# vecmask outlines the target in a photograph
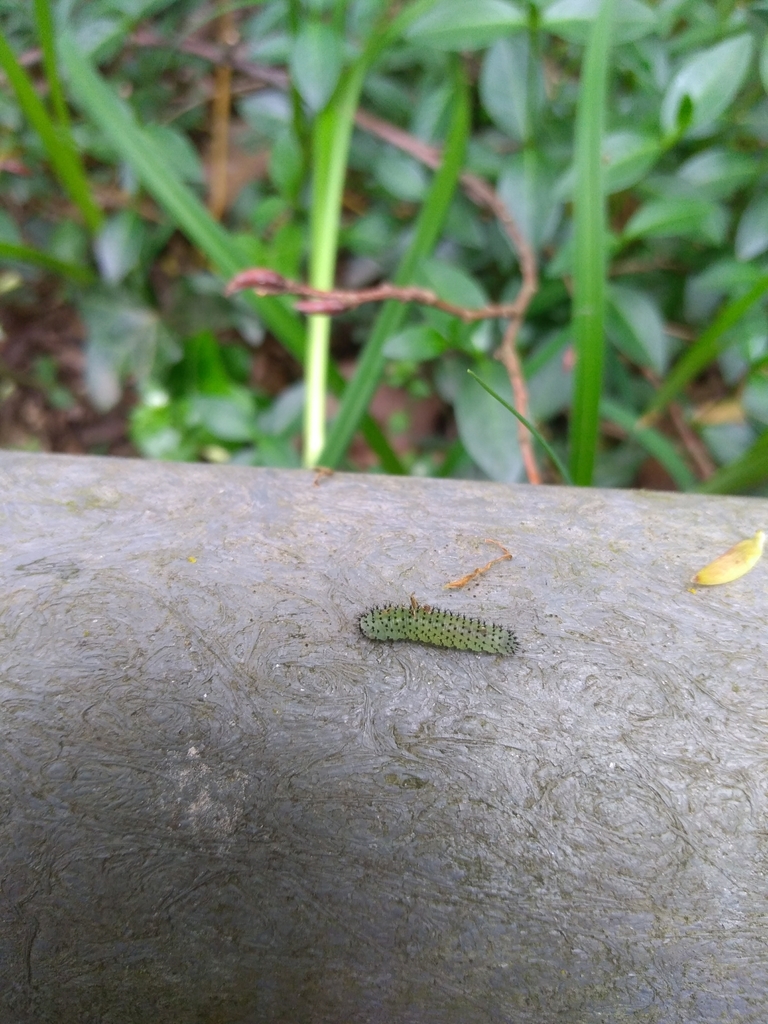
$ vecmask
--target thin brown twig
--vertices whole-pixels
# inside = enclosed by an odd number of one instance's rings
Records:
[[[668,407],[669,417],[682,443],[689,455],[699,475],[700,479],[707,480],[715,473],[716,467],[706,447],[688,423],[679,403],[671,402]],[[657,388],[661,385],[656,373],[646,368],[643,373],[647,380]]]
[[[288,73],[281,69],[261,65],[247,58],[247,47],[243,44],[234,47],[224,46],[193,38],[171,41],[148,29],[134,31],[130,38],[130,42],[140,47],[168,48],[184,52],[216,65],[226,65],[246,76],[278,89],[285,90],[289,87],[290,81]]]
[[[227,295],[245,289],[253,289],[259,296],[292,295],[300,296],[300,301],[294,305],[301,313],[333,315],[355,309],[364,304],[394,300],[405,303],[415,303],[432,307],[448,313],[468,324],[486,319],[501,318],[518,319],[520,315],[516,301],[508,304],[491,304],[478,308],[460,306],[442,299],[432,290],[416,286],[399,286],[387,283],[368,288],[354,289],[321,289],[287,278],[268,268],[250,268],[237,274],[228,284],[226,290]]]
[[[706,447],[697,434],[688,423],[681,408],[678,403],[670,403],[668,410],[672,422],[677,433],[695,465],[701,479],[706,480],[713,476],[716,470],[716,466]]]
[[[527,392],[519,356],[516,345],[516,336],[520,321],[516,318],[510,319],[505,330],[502,343],[496,355],[505,367],[511,383],[515,406],[520,414],[527,419],[529,415]],[[535,457],[532,435],[526,426],[518,419],[517,424],[518,442],[527,478],[530,484],[542,484],[542,475]]]
[[[459,589],[463,587],[473,580],[486,573],[497,563],[505,560],[509,560],[513,557],[508,550],[499,542],[489,538],[484,543],[495,544],[500,548],[503,553],[499,556],[491,560],[484,565],[463,576],[444,585],[444,589]]]
[[[314,470],[313,486],[317,487],[323,479],[331,478],[336,472],[331,468],[323,466],[317,466]]]

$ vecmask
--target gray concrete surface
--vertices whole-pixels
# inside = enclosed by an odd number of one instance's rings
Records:
[[[761,1022],[768,1019],[768,560],[735,584],[689,593],[690,574],[735,542],[768,525],[768,501],[336,475],[314,486],[312,473],[0,453],[0,1018],[4,1024],[161,1024],[557,1022]],[[516,629],[522,652],[506,657],[368,641],[356,621],[371,604],[407,602],[409,595]],[[495,556],[487,537],[506,545],[514,557],[460,592],[442,586]]]

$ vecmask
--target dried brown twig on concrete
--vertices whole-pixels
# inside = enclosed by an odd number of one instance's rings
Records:
[[[491,560],[484,565],[475,569],[469,573],[444,585],[444,589],[459,589],[463,587],[473,580],[486,573],[496,564],[502,561],[511,559],[512,555],[501,543],[489,538],[484,543],[495,544],[501,549],[502,554]]]

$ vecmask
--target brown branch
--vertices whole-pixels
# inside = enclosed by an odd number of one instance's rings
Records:
[[[388,283],[369,288],[355,289],[317,289],[307,284],[289,279],[268,268],[251,268],[237,274],[228,284],[225,294],[229,295],[244,289],[253,289],[259,296],[298,295],[302,299],[294,305],[298,311],[307,314],[335,315],[369,303],[394,300],[405,303],[415,303],[432,307],[450,314],[467,323],[496,318],[517,320],[520,315],[517,302],[499,305],[491,304],[478,308],[459,306],[442,299],[434,291],[416,286],[398,286]]]
[[[515,406],[521,415],[528,419],[529,415],[527,393],[521,365],[515,342],[520,319],[510,319],[505,330],[502,344],[495,355],[504,365],[511,382]],[[518,441],[528,481],[532,484],[542,484],[542,477],[535,457],[532,434],[520,420],[516,420]]]
[[[715,472],[716,466],[705,445],[688,423],[679,404],[672,402],[668,408],[670,418],[677,433],[695,465],[701,480],[708,480]]]
[[[696,468],[701,480],[707,480],[714,474],[716,467],[706,447],[694,430],[689,425],[679,404],[675,402],[670,402],[667,411],[673,426]],[[660,385],[660,381],[656,374],[648,368],[643,368],[643,375],[657,389]],[[643,425],[653,425],[649,422],[643,422]]]

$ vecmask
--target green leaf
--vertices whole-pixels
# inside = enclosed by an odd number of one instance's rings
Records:
[[[715,460],[722,466],[726,467],[742,458],[747,452],[755,441],[756,431],[749,423],[743,422],[709,425],[704,426],[701,430],[701,435]]]
[[[17,225],[12,216],[7,211],[0,209],[0,239],[9,244],[18,247],[23,245],[22,238]]]
[[[691,275],[685,283],[685,289],[683,313],[685,319],[694,323],[705,323],[714,316],[723,299],[737,299],[758,282],[762,276],[761,269],[754,264],[742,262],[730,257],[725,257],[712,263],[699,274]]]
[[[61,260],[47,253],[22,244],[0,241],[0,260],[7,260],[34,265],[69,278],[81,284],[87,284],[93,282],[94,276],[88,268]]]
[[[122,380],[129,372],[140,386],[149,379],[160,348],[170,342],[157,312],[137,302],[134,298],[111,291],[85,293],[80,302],[80,311],[87,328],[86,351],[86,384],[91,401],[101,412],[113,408],[120,398]]]
[[[294,201],[297,197],[303,181],[304,169],[304,155],[300,144],[291,128],[287,127],[279,135],[273,146],[270,154],[269,169],[270,178],[278,190],[290,201]]]
[[[541,20],[542,28],[570,41],[582,43],[586,41],[591,27],[600,9],[600,0],[556,0],[545,8]],[[655,11],[639,0],[614,0],[615,10],[613,16],[614,24],[612,42],[621,43],[636,40],[654,31],[658,25]]]
[[[45,75],[48,85],[50,102],[55,119],[60,125],[69,131],[70,123],[69,113],[58,73],[56,55],[56,38],[54,21],[49,0],[34,0],[35,15],[38,34],[41,46]]]
[[[530,432],[546,452],[560,473],[564,481],[570,485],[572,482],[567,470],[551,447],[543,436],[531,422],[521,414],[505,399],[472,371],[468,370],[468,374],[492,397],[502,406],[515,416]]]
[[[258,428],[260,433],[274,436],[293,435],[300,429],[305,397],[305,387],[302,381],[288,387],[277,396],[269,408],[258,417]]]
[[[324,108],[334,91],[339,80],[343,66],[343,44],[338,34],[330,25],[317,21],[310,21],[302,24],[291,50],[290,63],[291,78],[299,94],[312,112],[316,113]]]
[[[602,151],[605,168],[605,188],[608,195],[625,190],[642,180],[661,155],[662,149],[660,140],[653,136],[645,135],[629,130],[623,130],[608,134],[603,140]]]
[[[708,242],[713,245],[719,245],[723,243],[727,229],[727,213],[720,205],[709,200],[682,196],[652,200],[641,207],[630,219],[624,229],[623,242],[640,238],[687,237]]]
[[[761,80],[764,88],[768,93],[768,35],[766,35],[761,46],[759,64],[759,69]]]
[[[712,199],[725,198],[754,178],[758,170],[754,158],[743,153],[739,153],[717,147],[713,147],[696,154],[683,163],[678,170],[679,178],[694,189],[701,198]]]
[[[638,365],[648,367],[660,374],[665,374],[669,359],[669,339],[664,329],[663,318],[655,300],[646,293],[626,285],[611,284],[608,289],[607,332],[611,340],[621,352]]]
[[[525,142],[532,138],[538,117],[545,103],[545,94],[542,63],[531,54],[530,42],[527,34],[520,33],[508,38],[497,40],[489,50],[484,59],[479,84],[479,91],[484,108],[499,128],[518,141]]]
[[[752,368],[763,363],[765,357],[768,353],[768,315],[763,305],[755,305],[744,314],[737,324],[724,333],[721,339],[721,350],[717,358],[723,378],[728,385],[735,385],[742,381]]]
[[[168,125],[158,124],[148,124],[142,129],[145,133],[154,143],[158,150],[162,152],[171,170],[177,174],[181,181],[194,185],[203,185],[205,181],[205,175],[199,155],[190,142],[188,137],[179,131]]]
[[[755,196],[745,209],[739,221],[735,238],[735,251],[738,259],[746,261],[760,255],[768,250],[768,194],[762,193]]]
[[[742,407],[748,417],[768,426],[768,377],[763,373],[754,373],[750,377],[742,394]]]
[[[687,96],[691,106],[690,117],[684,133],[699,137],[712,128],[715,121],[728,107],[740,89],[748,72],[753,46],[752,35],[742,34],[708,48],[689,58],[678,71],[670,83],[661,105],[661,123],[665,132],[670,135],[677,134],[682,106]]]
[[[183,416],[177,403],[159,405],[138,405],[131,411],[130,432],[132,441],[146,458],[185,461],[193,460],[196,456],[198,447],[197,440],[187,432],[185,437]]]
[[[423,260],[419,268],[419,278],[441,298],[454,304],[471,308],[480,308],[486,304],[487,298],[485,291],[467,272],[455,265],[436,258]]]
[[[204,395],[223,396],[229,392],[232,382],[217,339],[211,330],[203,330],[185,339],[183,359],[175,371],[175,376],[183,382],[182,393],[196,392]]]
[[[522,479],[524,469],[522,457],[519,447],[516,427],[504,407],[496,398],[484,391],[479,391],[475,381],[466,375],[460,385],[454,408],[459,435],[467,452],[488,477],[501,482],[514,483]],[[503,367],[496,361],[485,361],[478,366],[479,373],[509,406],[514,404],[508,377]]]
[[[36,92],[29,75],[21,66],[1,31],[0,34],[0,64],[16,94],[17,98],[26,118],[39,135],[51,164],[63,186],[79,208],[90,231],[98,230],[103,215],[93,199],[80,156],[67,124],[54,122]]]
[[[397,199],[407,202],[417,202],[422,201],[428,187],[429,179],[424,167],[408,155],[387,147],[374,169],[376,179],[389,194]]]
[[[562,212],[562,204],[555,195],[555,173],[550,159],[536,150],[527,148],[506,161],[498,183],[497,191],[528,241],[537,250],[551,240],[558,226]]]
[[[701,493],[722,494],[743,492],[755,488],[768,481],[768,430],[759,436],[745,454],[731,464],[724,467],[697,488]]]
[[[527,19],[525,13],[517,6],[504,0],[439,0],[434,6],[410,25],[405,34],[407,39],[443,50],[467,51],[481,48],[508,34],[524,27]]]
[[[123,210],[109,218],[105,223],[94,240],[94,251],[101,276],[109,284],[118,284],[138,265],[146,233],[143,222],[133,211]]]
[[[658,138],[628,130],[622,130],[608,134],[603,140],[601,150],[604,169],[604,182],[607,195],[626,190],[644,178],[662,153],[662,145]],[[559,181],[556,187],[558,198],[564,199],[572,197],[575,180],[575,166],[572,165]]]
[[[685,353],[668,374],[650,406],[646,415],[657,414],[669,404],[683,387],[707,366],[721,351],[724,337],[752,306],[768,292],[768,275],[764,275],[757,280],[747,293],[730,302],[721,310],[713,323]]]
[[[573,387],[573,371],[565,367],[563,360],[557,352],[530,376],[527,383],[529,408],[531,417],[538,422],[545,422],[569,409],[571,404]]]
[[[600,407],[603,417],[626,431],[651,455],[658,460],[671,475],[680,490],[690,490],[697,482],[692,472],[671,442],[663,435],[653,428],[642,425],[633,412],[624,408],[617,402],[604,398],[601,402]]]
[[[384,347],[384,354],[387,358],[420,362],[433,359],[445,352],[449,346],[445,338],[436,329],[424,324],[410,327],[394,335],[388,339]]]
[[[254,396],[247,388],[231,385],[226,395],[192,395],[189,401],[188,425],[193,426],[201,426],[216,438],[226,442],[242,442],[254,439],[256,423]]]
[[[332,287],[336,265],[343,189],[345,181],[354,117],[367,67],[364,57],[359,57],[345,75],[330,104],[325,107],[315,119],[312,129],[312,198],[310,223],[309,281],[314,288],[326,290]],[[326,397],[330,344],[330,319],[328,315],[315,316],[308,319],[307,346],[305,366],[306,392],[303,439],[303,459],[306,466],[314,466],[326,443]]]

